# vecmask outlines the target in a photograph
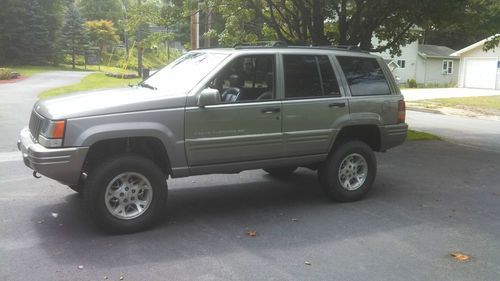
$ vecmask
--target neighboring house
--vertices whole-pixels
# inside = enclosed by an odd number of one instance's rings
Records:
[[[458,82],[458,68],[460,60],[456,57],[450,56],[456,50],[443,46],[418,44],[418,40],[405,46],[401,46],[401,55],[397,57],[392,57],[388,52],[376,53],[380,56],[387,62],[395,77],[399,78],[399,83],[405,83],[409,80],[413,79],[419,84],[453,84]]]
[[[500,46],[498,46],[494,49],[487,52],[483,50],[484,43],[490,38],[487,38],[453,53],[452,55],[460,58],[460,67],[459,72],[458,87],[492,89],[500,90]]]

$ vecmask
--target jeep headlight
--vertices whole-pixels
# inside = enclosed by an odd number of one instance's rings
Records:
[[[46,147],[62,147],[65,131],[66,120],[59,120],[55,121],[51,120],[46,120],[43,124],[40,130],[40,133],[38,138],[38,142],[42,145]]]

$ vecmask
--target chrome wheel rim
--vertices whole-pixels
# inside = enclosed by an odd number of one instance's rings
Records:
[[[143,214],[150,206],[153,196],[153,192],[152,187],[148,179],[142,174],[134,172],[125,172],[114,177],[106,187],[105,196],[105,202],[107,209],[115,218],[128,220],[136,218]]]
[[[352,153],[345,157],[339,166],[338,177],[340,183],[343,188],[349,191],[354,191],[361,187],[364,183],[367,177],[368,173],[368,167],[367,163],[365,159],[362,155],[356,153]]]

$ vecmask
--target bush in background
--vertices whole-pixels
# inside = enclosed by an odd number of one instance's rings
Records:
[[[407,82],[409,88],[417,88],[417,83],[415,79],[408,79]]]
[[[6,80],[18,78],[20,75],[19,73],[15,72],[11,69],[7,68],[0,68],[0,80]]]

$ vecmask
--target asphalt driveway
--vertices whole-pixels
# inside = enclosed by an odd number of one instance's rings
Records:
[[[329,202],[321,193],[314,173],[303,168],[287,180],[275,180],[261,171],[250,171],[235,175],[215,175],[171,180],[167,212],[164,220],[153,230],[130,235],[110,236],[101,233],[93,226],[81,208],[81,198],[67,188],[47,179],[35,180],[20,161],[0,162],[0,280],[58,280],[118,280],[121,276],[126,280],[498,280],[500,273],[500,220],[500,173],[500,154],[483,151],[439,141],[409,143],[383,154],[378,154],[379,172],[373,190],[366,199],[355,203],[342,204]],[[449,253],[461,250],[473,258],[465,264],[451,259]],[[257,230],[257,236],[249,237],[244,234],[248,230]]]
[[[0,132],[0,152],[11,151],[17,151],[16,142],[20,130],[25,126],[27,126],[32,108],[37,99],[38,94],[43,91],[49,89],[59,87],[76,83],[92,72],[64,71],[53,71],[36,74],[24,80],[14,83],[0,84]]]
[[[0,85],[0,127],[5,133],[0,136],[0,259],[0,280],[119,280],[121,276],[125,280],[498,280],[500,276],[500,185],[500,154],[483,148],[489,138],[477,137],[478,141],[466,146],[440,141],[407,143],[386,153],[378,154],[379,172],[372,191],[365,200],[346,204],[332,203],[322,195],[314,172],[303,168],[286,180],[275,180],[259,170],[233,175],[215,175],[169,180],[169,199],[165,217],[157,227],[149,231],[130,235],[114,236],[105,235],[95,228],[82,210],[81,197],[66,187],[46,178],[34,179],[20,160],[14,144],[19,130],[28,121],[29,113],[39,91],[58,85],[75,83],[87,73],[48,73],[30,78],[29,84],[8,88],[17,84]],[[464,143],[457,140],[474,134],[475,124],[461,126],[457,125],[449,139],[457,143]],[[419,123],[431,127],[441,115],[430,115],[426,119],[410,113],[408,123],[415,128]],[[462,263],[451,259],[450,252],[461,251],[473,257],[470,262]],[[251,237],[244,235],[247,230],[257,231],[257,236]],[[452,123],[457,120],[443,120]]]

